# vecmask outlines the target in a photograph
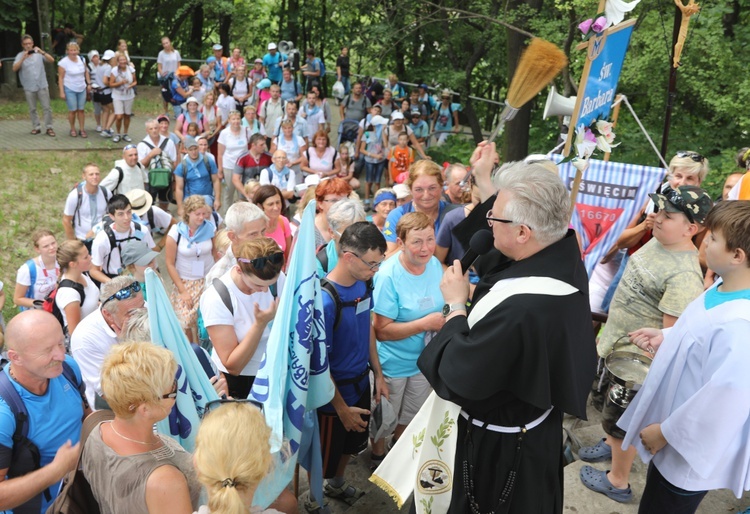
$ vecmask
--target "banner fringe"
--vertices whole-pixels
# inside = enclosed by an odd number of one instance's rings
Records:
[[[404,504],[404,500],[392,486],[382,478],[376,474],[370,475],[369,481],[373,483],[389,495],[392,500],[396,503],[398,508],[401,509]]]

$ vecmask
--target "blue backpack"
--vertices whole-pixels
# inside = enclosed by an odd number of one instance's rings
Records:
[[[25,262],[25,264],[29,269],[30,280],[30,284],[24,297],[34,300],[34,289],[36,281],[37,276],[36,271],[36,265],[34,259],[30,259]],[[24,306],[18,308],[22,312],[29,309],[28,307],[22,307]]]
[[[319,58],[315,58],[315,60],[318,64],[320,69],[320,78],[323,78],[326,74],[326,70],[324,62]]]

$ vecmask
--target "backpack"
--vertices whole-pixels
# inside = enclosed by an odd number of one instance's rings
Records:
[[[100,514],[101,510],[80,466],[84,445],[90,434],[100,423],[114,419],[114,413],[110,410],[98,410],[87,417],[83,423],[80,436],[81,450],[77,466],[64,477],[60,491],[57,497],[47,510],[45,514]]]
[[[10,409],[15,421],[15,430],[12,437],[13,445],[10,465],[8,469],[8,479],[22,476],[41,468],[41,456],[38,447],[28,438],[29,426],[29,415],[26,407],[7,374],[2,371],[8,361],[0,358],[0,396]],[[82,379],[79,383],[74,371],[68,362],[64,361],[62,374],[73,387],[78,390],[86,408],[85,385]],[[47,501],[52,500],[52,493],[48,487],[42,493]]]
[[[110,251],[107,256],[107,260],[106,269],[109,270],[111,261],[112,253],[116,250],[121,251],[121,244],[130,240],[143,240],[135,235],[130,235],[123,239],[117,239],[112,228],[114,221],[109,216],[104,216],[102,229],[108,237],[110,246]],[[142,225],[132,220],[135,229],[133,233],[143,232]],[[104,265],[101,270],[106,274],[109,274],[104,269]]]
[[[234,315],[234,311],[231,300],[231,296],[227,287],[220,278],[216,277],[212,283],[214,287],[219,295],[222,302],[229,311],[232,316]],[[275,300],[277,297],[277,282],[268,287],[270,292]]]
[[[183,123],[184,131],[187,132],[187,125],[193,122],[190,117],[190,113],[185,109],[181,115],[183,118]],[[203,130],[202,124],[203,125],[202,121],[204,116],[203,116],[202,112],[198,111],[197,116],[197,120],[194,122],[199,125],[199,130]]]
[[[75,219],[78,215],[78,224],[80,227],[81,223],[79,211],[82,204],[82,200],[85,182],[80,182],[76,187],[77,195],[77,199],[76,204],[73,215],[73,223],[75,226]],[[120,185],[124,177],[124,171],[119,167],[115,167],[119,172],[119,176],[117,184],[114,190]],[[99,186],[99,188],[102,193],[107,201],[108,201],[111,195],[109,191],[105,188],[103,186]]]
[[[150,191],[153,197],[155,191],[157,193],[170,188],[172,181],[172,172],[170,159],[164,153],[167,144],[170,138],[165,138],[163,142],[158,147],[163,151],[159,156],[155,157],[150,161],[148,174]],[[151,149],[156,148],[147,141],[142,141]],[[163,163],[166,158],[167,164]]]
[[[175,92],[172,87],[172,83],[175,78],[174,72],[171,72],[164,77],[159,78],[159,81],[161,92],[162,97],[164,101],[173,105],[180,105],[184,102],[177,101],[174,97]]]
[[[67,287],[75,289],[81,297],[80,303],[82,306],[85,301],[85,294],[84,287],[78,282],[68,279],[62,279],[55,288],[46,295],[42,305],[42,309],[47,312],[53,314],[60,324],[63,329],[65,329],[65,325],[62,312],[56,304],[56,296],[60,288]]]
[[[330,295],[334,302],[336,311],[334,325],[334,331],[336,331],[340,323],[341,312],[344,307],[356,307],[361,302],[371,297],[374,288],[372,279],[367,280],[366,285],[366,291],[364,296],[350,301],[342,302],[335,285],[326,278],[320,279],[321,290],[325,291]]]
[[[323,78],[326,74],[326,70],[324,62],[321,59],[316,57],[314,60],[318,64],[320,72],[319,78]]]
[[[230,91],[230,96],[233,96],[233,92],[237,81],[234,77],[231,82]],[[250,91],[249,78],[246,74],[245,81],[245,83],[247,88],[248,94]]]

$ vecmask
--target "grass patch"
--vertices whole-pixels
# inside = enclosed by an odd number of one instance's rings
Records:
[[[160,88],[156,86],[138,86],[133,108],[133,112],[139,115],[157,115],[164,113],[161,96]],[[28,119],[28,107],[22,89],[19,88],[6,98],[0,98],[0,119],[7,120]],[[68,111],[64,100],[53,98],[50,103],[54,116],[67,116]],[[87,114],[93,121],[93,103],[87,102],[84,109]],[[50,91],[52,95],[56,95],[57,90],[53,87]],[[39,113],[41,117],[41,109]]]
[[[31,236],[35,230],[46,227],[58,236],[58,242],[63,241],[62,213],[67,196],[81,178],[81,170],[86,163],[93,162],[101,167],[103,176],[109,172],[115,160],[121,158],[121,149],[86,152],[33,152],[11,151],[3,153],[3,187],[0,191],[0,204],[4,205],[0,213],[0,247],[5,249],[0,270],[0,279],[3,283],[6,300],[3,314],[6,322],[18,312],[12,301],[17,269],[27,260],[37,255],[32,248]],[[53,175],[48,170],[53,167],[62,169],[62,173]]]

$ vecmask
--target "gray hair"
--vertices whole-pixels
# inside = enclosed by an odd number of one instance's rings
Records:
[[[130,316],[123,326],[118,339],[120,343],[138,342],[145,341],[151,341],[151,336],[148,312],[146,307],[130,310]]]
[[[454,171],[457,170],[463,170],[463,171],[468,173],[465,166],[461,164],[451,164],[446,168],[445,173],[445,179],[446,183],[450,182]]]
[[[144,126],[147,128],[152,125],[157,125],[159,124],[157,120],[153,118],[150,118],[145,121]]]
[[[358,221],[366,221],[366,215],[361,202],[345,198],[333,204],[330,208],[327,214],[327,220],[331,229],[341,234],[346,227]]]
[[[224,220],[227,230],[237,233],[241,231],[245,223],[261,220],[268,221],[268,217],[264,213],[261,208],[250,202],[239,202],[234,204],[228,209]]]
[[[504,190],[511,194],[504,213],[494,213],[495,216],[510,219],[519,224],[523,224],[531,228],[537,241],[542,245],[547,246],[563,238],[567,232],[569,221],[570,200],[568,191],[559,176],[553,173],[542,164],[535,163],[515,162],[504,171],[493,177],[493,183],[499,191]]]
[[[101,285],[101,295],[102,301],[105,301],[119,291],[129,286],[135,282],[135,279],[131,276],[124,276],[118,276],[107,282]],[[120,300],[114,299],[102,306],[103,309],[113,315],[117,313],[117,308]]]

